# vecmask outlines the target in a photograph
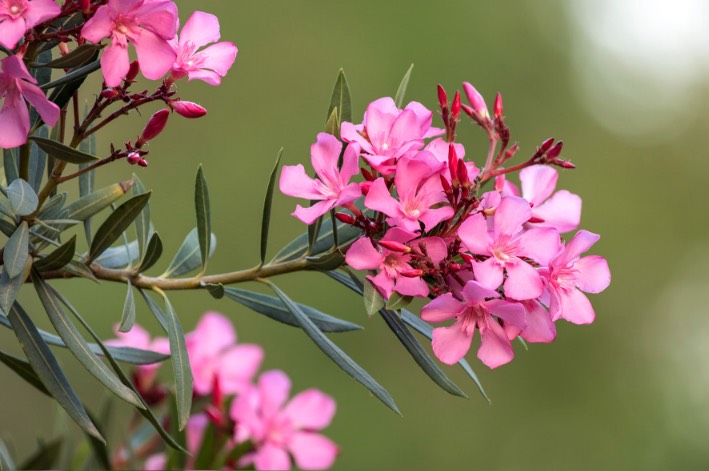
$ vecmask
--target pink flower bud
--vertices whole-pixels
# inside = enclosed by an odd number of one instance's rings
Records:
[[[392,251],[402,253],[411,253],[411,248],[399,242],[388,240],[380,240],[379,245]]]
[[[140,162],[142,159],[138,153],[136,152],[132,152],[127,155],[126,159],[129,164],[134,165]]]
[[[453,143],[449,143],[448,156],[448,166],[450,173],[451,177],[451,181],[455,181],[458,179],[457,170],[459,161],[456,153],[455,148]]]
[[[563,168],[568,169],[575,169],[576,167],[575,165],[568,161],[562,161],[558,164]]]
[[[335,217],[340,221],[346,224],[355,225],[356,221],[353,217],[345,213],[335,213]]]
[[[475,260],[473,256],[469,254],[463,252],[459,254],[461,255],[461,256],[466,263],[470,264]]]
[[[162,132],[165,127],[171,111],[167,109],[162,109],[153,114],[145,127],[139,140],[143,143],[151,140],[158,136]]]
[[[115,98],[119,95],[119,93],[116,89],[107,88],[102,91],[101,94],[102,97],[109,100]]]
[[[186,118],[199,118],[207,114],[207,110],[203,107],[195,103],[187,101],[177,100],[179,101],[173,101],[169,103],[170,107],[176,112],[180,115]]]
[[[451,108],[451,114],[454,120],[458,120],[457,119],[460,114],[461,108],[461,103],[460,94],[457,90],[453,100]]]
[[[501,95],[499,92],[496,95],[494,105],[494,115],[495,119],[501,119],[503,114],[503,105]]]
[[[489,118],[489,113],[487,107],[483,98],[481,94],[468,82],[464,82],[463,87],[466,95],[472,107],[481,117],[485,118]]]
[[[371,187],[373,183],[372,181],[366,181],[364,182],[360,182],[359,185],[363,195],[365,196],[368,194]]]
[[[142,167],[146,167],[148,166],[148,162],[144,159],[142,158],[138,161],[138,165]]]
[[[441,109],[446,109],[448,105],[447,95],[443,87],[439,84],[437,87],[439,105]]]
[[[409,278],[419,277],[424,274],[423,270],[417,269],[406,269],[399,272],[402,276]]]

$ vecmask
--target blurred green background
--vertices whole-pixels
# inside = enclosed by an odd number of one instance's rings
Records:
[[[327,360],[302,332],[265,319],[227,300],[215,301],[206,293],[177,293],[172,297],[187,331],[205,310],[219,310],[235,320],[240,341],[261,343],[266,351],[265,367],[284,369],[293,379],[295,391],[316,386],[337,398],[338,414],[327,432],[342,448],[335,469],[451,469],[514,470],[539,469],[709,469],[709,314],[705,305],[709,278],[709,226],[702,192],[709,183],[706,143],[709,119],[705,111],[709,93],[709,5],[702,1],[571,0],[475,2],[457,0],[393,2],[255,1],[178,1],[183,22],[195,8],[220,15],[223,37],[240,46],[236,64],[219,89],[197,82],[179,84],[180,95],[210,109],[205,119],[189,121],[174,114],[165,133],[151,144],[150,167],[144,170],[119,163],[103,171],[101,182],[128,178],[134,170],[154,193],[151,211],[166,247],[164,266],[194,224],[192,187],[197,166],[202,163],[209,182],[218,248],[209,271],[225,271],[256,264],[263,191],[277,151],[285,146],[284,164],[309,163],[309,146],[324,125],[331,89],[340,66],[351,84],[355,121],[359,121],[368,102],[393,93],[410,63],[415,67],[407,98],[434,107],[437,82],[452,93],[466,79],[491,100],[497,90],[503,93],[507,121],[525,156],[550,135],[565,140],[565,154],[579,169],[562,173],[559,186],[584,197],[582,227],[603,235],[592,251],[608,258],[614,279],[609,290],[592,298],[598,317],[590,327],[559,323],[556,343],[517,348],[514,362],[491,372],[472,355],[468,357],[493,401],[489,405],[457,367],[445,370],[471,395],[468,401],[450,396],[438,389],[418,368],[379,318],[368,319],[358,297],[323,276],[312,273],[281,277],[277,283],[296,300],[365,326],[365,331],[331,337],[393,394],[404,416],[395,415]],[[50,436],[57,413],[51,403],[4,368],[0,368],[4,404],[0,409],[1,437],[11,442],[20,456],[26,456],[39,438]],[[125,287],[81,281],[57,283],[106,338],[121,316]],[[272,214],[271,253],[305,230],[290,214],[297,201],[277,195]],[[101,402],[101,390],[67,354],[60,356],[83,397],[91,406]],[[138,134],[146,114],[107,129],[99,141],[99,150]],[[485,142],[480,131],[467,123],[460,131],[468,159],[484,160]],[[147,308],[139,304],[138,320],[158,332]],[[42,325],[43,313],[26,293],[21,296]],[[13,337],[2,331],[0,341],[15,348]]]

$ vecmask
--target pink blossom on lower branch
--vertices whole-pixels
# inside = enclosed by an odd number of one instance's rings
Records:
[[[309,389],[298,394],[286,403],[292,383],[283,371],[272,370],[262,373],[256,386],[238,396],[232,404],[230,414],[235,423],[235,436],[237,442],[251,441],[255,450],[243,457],[237,466],[242,467],[252,465],[258,470],[287,470],[291,468],[291,454],[297,467],[303,469],[325,469],[331,467],[339,451],[335,443],[316,432],[328,426],[333,418],[336,406],[333,398],[315,389]]]
[[[21,58],[16,55],[4,58],[0,64],[0,97],[4,99],[0,114],[0,148],[11,148],[19,146],[27,142],[28,134],[30,130],[30,116],[25,100],[29,102],[36,110],[45,123],[51,126],[55,125],[59,117],[60,111],[58,107],[47,99],[43,91],[36,84],[37,82],[28,72]]]
[[[0,45],[13,50],[28,30],[41,23],[57,16],[61,13],[60,7],[56,4],[54,0],[2,0],[0,3]]]

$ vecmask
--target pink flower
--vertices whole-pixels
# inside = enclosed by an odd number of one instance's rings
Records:
[[[29,29],[43,22],[58,16],[61,12],[60,7],[52,0],[0,0],[0,45],[10,49],[14,49],[19,41]]]
[[[445,165],[443,172],[443,174],[450,183],[451,179],[450,167],[448,167],[449,153],[449,143],[442,138],[436,138],[429,143],[424,149],[434,155],[437,160]],[[464,162],[467,172],[469,181],[472,181],[479,175],[480,171],[473,162]],[[454,143],[454,148],[458,159],[463,160],[465,154],[465,150],[463,145],[459,143]]]
[[[370,103],[365,113],[363,124],[357,125],[344,121],[341,126],[341,134],[343,141],[360,143],[364,157],[372,166],[385,175],[393,174],[395,161],[406,155],[412,155],[424,146],[423,139],[443,134],[443,130],[431,127],[432,119],[432,112],[419,103],[415,102],[409,103],[404,110],[399,110],[392,98],[386,97]]]
[[[455,318],[455,323],[449,327],[440,327],[433,330],[432,348],[437,358],[446,364],[452,365],[465,356],[471,346],[475,330],[480,330],[481,345],[478,351],[478,358],[491,369],[512,361],[514,354],[510,341],[517,333],[508,333],[494,316],[500,319],[514,331],[518,332],[524,330],[527,326],[524,309],[520,304],[493,298],[499,298],[499,293],[473,280],[466,283],[460,295],[464,301],[456,300],[450,292],[434,299],[421,309],[421,318],[429,322],[441,322]]]
[[[375,285],[386,299],[390,298],[391,294],[395,291],[403,295],[424,297],[428,295],[429,291],[428,285],[420,276],[412,277],[405,276],[400,273],[414,270],[409,263],[412,259],[411,248],[407,252],[393,251],[382,246],[382,252],[376,251],[370,238],[361,238],[351,245],[346,254],[346,263],[353,268],[359,270],[380,270],[376,276],[368,275],[367,279]],[[381,240],[404,244],[416,238],[416,234],[410,233],[398,228],[391,228]],[[445,246],[444,242],[438,238],[434,238],[441,242]]]
[[[185,430],[186,440],[186,447],[190,454],[187,458],[185,465],[185,469],[193,469],[195,459],[199,453],[205,431],[209,423],[208,417],[203,412],[190,416]],[[164,453],[156,453],[148,457],[145,461],[142,468],[145,471],[158,471],[165,470],[167,466],[167,455]]]
[[[111,43],[104,51],[101,58],[101,65],[105,83],[110,87],[118,86],[129,71],[128,41],[135,46],[142,73],[146,78],[154,80],[161,78],[173,65],[177,55],[168,41],[175,36],[177,27],[177,6],[170,0],[109,0],[108,4],[101,6],[92,18],[87,21],[82,30],[83,38],[93,43],[99,43],[103,38],[111,37]]]
[[[582,229],[548,262],[548,267],[539,270],[545,281],[545,287],[550,297],[549,306],[553,321],[562,318],[576,324],[591,324],[595,318],[595,313],[589,300],[581,291],[589,293],[598,293],[604,290],[609,286],[611,277],[607,261],[599,256],[593,256],[579,257],[599,240],[600,236]]]
[[[151,340],[149,332],[139,325],[135,324],[129,332],[122,332],[118,331],[118,325],[114,326],[114,331],[117,337],[116,339],[111,339],[104,342],[107,345],[113,346],[130,347],[143,350],[147,350],[165,354],[170,354],[169,340],[163,337],[159,337]],[[144,392],[150,390],[161,363],[141,365],[137,366],[135,377],[138,389]]]
[[[189,80],[197,79],[202,80],[211,85],[220,85],[221,77],[225,76],[235,59],[238,49],[232,42],[221,42],[212,45],[198,52],[198,49],[208,44],[216,42],[220,39],[220,28],[218,18],[213,15],[197,11],[192,14],[183,27],[178,40],[173,40],[176,56],[171,72],[173,79],[179,79],[188,75]]]
[[[36,84],[36,80],[29,74],[22,60],[17,56],[8,56],[0,64],[0,98],[5,97],[0,113],[0,148],[12,148],[26,143],[30,127],[30,121],[29,112],[24,100],[28,101],[37,111],[43,120],[50,126],[54,126],[59,118],[60,110],[54,103],[50,102]]]
[[[290,453],[293,457],[297,467],[303,469],[325,469],[331,467],[339,451],[337,445],[327,438],[315,432],[328,426],[334,416],[336,404],[332,397],[314,389],[303,391],[286,403],[291,387],[290,379],[281,371],[273,370],[262,373],[256,386],[238,396],[231,405],[230,416],[236,422],[235,433],[237,442],[252,441],[255,447],[255,451],[244,456],[237,466],[242,467],[252,465],[258,470],[287,470],[291,468]]]
[[[383,178],[379,178],[373,182],[365,199],[365,206],[370,209],[384,213],[388,216],[387,223],[393,226],[397,226],[409,232],[416,232],[421,230],[420,223],[423,223],[425,231],[431,230],[438,223],[453,217],[453,209],[449,206],[433,207],[447,201],[440,182],[439,173],[440,165],[435,168],[430,165],[432,161],[438,163],[430,153],[424,151],[419,153],[413,158],[403,158],[398,162],[394,179],[395,186],[399,199],[392,197]]]
[[[580,197],[566,190],[561,190],[554,193],[558,178],[558,171],[550,166],[542,165],[535,165],[523,169],[520,173],[520,178],[522,189],[522,197],[532,204],[532,217],[539,222],[528,223],[533,227],[554,227],[561,233],[569,232],[577,228],[580,222],[581,215],[582,201]],[[503,182],[503,194],[511,194],[515,196],[520,196],[517,188],[509,182]]]
[[[200,395],[209,395],[217,381],[222,394],[234,394],[243,390],[248,386],[259,367],[263,358],[263,351],[260,346],[253,344],[236,344],[236,333],[230,321],[224,316],[215,312],[207,312],[201,318],[194,331],[187,333],[185,337],[189,359],[194,378],[193,386],[196,393]]]
[[[525,199],[510,196],[502,199],[495,211],[492,235],[488,230],[488,224],[482,213],[478,213],[469,218],[461,225],[458,234],[465,247],[473,254],[490,257],[482,262],[475,262],[472,267],[477,280],[491,289],[497,289],[503,282],[503,271],[507,272],[507,279],[504,283],[505,295],[518,300],[532,299],[541,296],[543,287],[542,280],[536,269],[520,257],[528,257],[538,261],[541,258],[546,258],[559,248],[559,236],[557,231],[551,228],[540,228],[523,231],[522,224],[529,220],[532,214],[528,203]]]
[[[284,166],[281,175],[279,184],[281,192],[287,195],[312,200],[319,200],[320,202],[306,208],[297,205],[296,211],[291,214],[307,224],[311,224],[319,217],[335,207],[350,203],[361,196],[361,189],[357,183],[349,183],[350,179],[358,172],[358,159],[359,147],[355,144],[349,145],[345,151],[341,171],[338,167],[338,161],[343,144],[333,136],[325,133],[318,133],[317,142],[311,146],[311,161],[318,179],[313,179],[306,174],[303,165],[299,164],[295,166]]]

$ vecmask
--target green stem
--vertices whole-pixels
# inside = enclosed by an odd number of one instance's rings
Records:
[[[30,143],[28,142],[20,146],[19,151],[19,167],[20,177],[27,182],[29,182],[29,171],[30,149]]]

